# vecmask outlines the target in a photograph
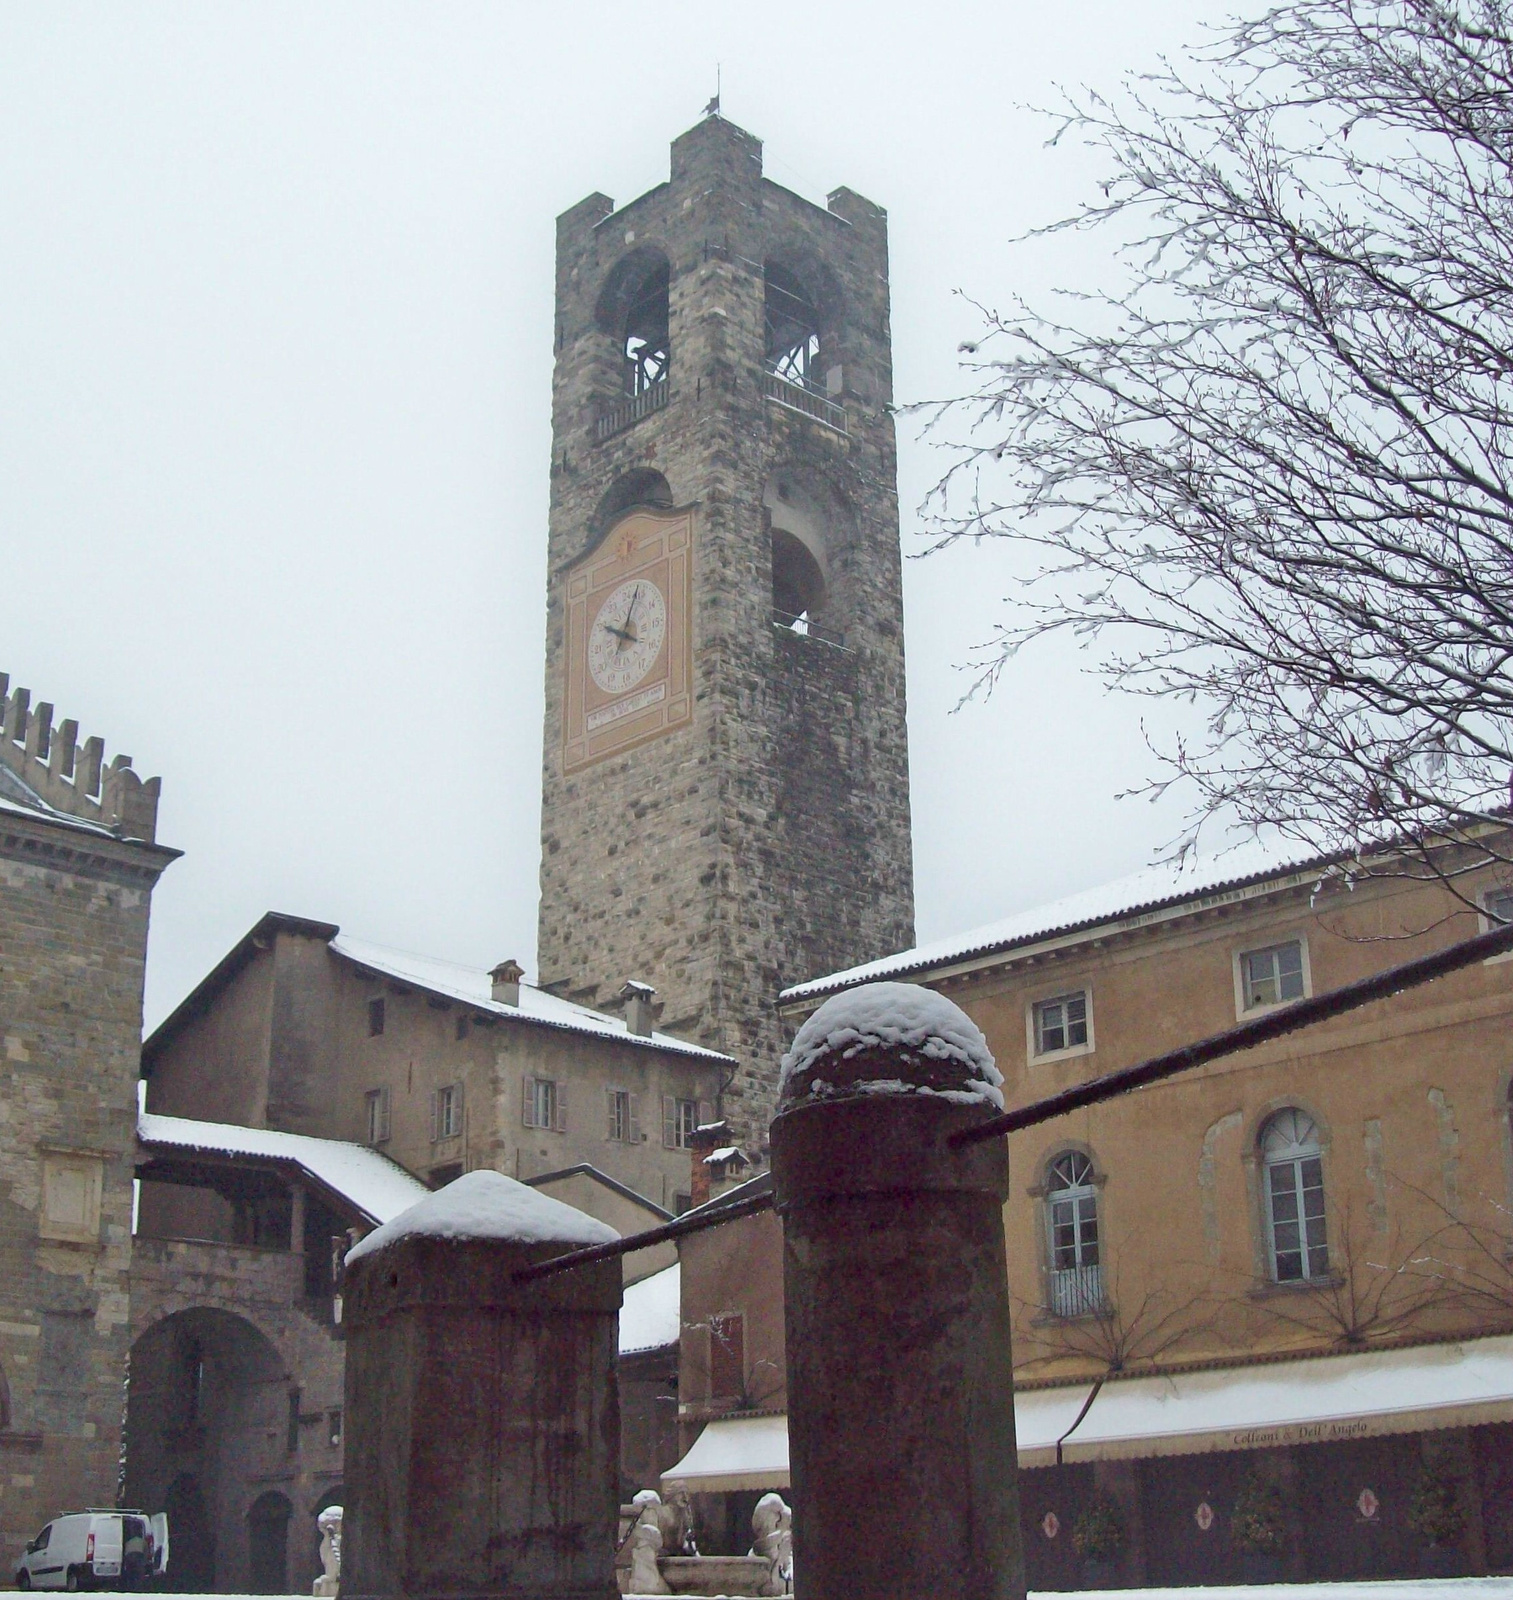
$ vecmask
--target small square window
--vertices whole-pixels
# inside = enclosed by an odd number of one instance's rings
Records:
[[[1035,1055],[1042,1056],[1085,1047],[1089,1043],[1087,991],[1083,990],[1036,1002],[1033,1009]]]
[[[1295,940],[1240,954],[1240,967],[1244,1009],[1249,1010],[1275,1005],[1303,998],[1305,991],[1301,941]]]
[[[455,1037],[458,1042],[465,1040],[469,1036],[470,1028],[470,1020],[467,1014],[459,1014],[455,1021]]]
[[[385,999],[381,996],[369,999],[367,1005],[368,1037],[375,1037],[383,1034],[385,1030]]]

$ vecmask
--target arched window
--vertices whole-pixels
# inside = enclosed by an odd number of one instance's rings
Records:
[[[634,290],[624,319],[622,345],[624,390],[631,396],[642,395],[668,379],[670,368],[669,303],[670,268],[663,259],[652,267]]]
[[[779,266],[769,263],[765,270],[765,353],[767,369],[787,381],[810,389],[819,387],[820,333],[818,312],[798,279]]]
[[[1260,1141],[1264,1172],[1269,1245],[1273,1274],[1277,1282],[1304,1281],[1326,1277],[1329,1270],[1321,1148],[1316,1124],[1306,1113],[1294,1106],[1273,1114],[1263,1128]]]
[[[1050,1309],[1056,1316],[1078,1316],[1102,1310],[1104,1302],[1099,1243],[1098,1200],[1090,1157],[1075,1149],[1058,1155],[1049,1165],[1046,1190]]]

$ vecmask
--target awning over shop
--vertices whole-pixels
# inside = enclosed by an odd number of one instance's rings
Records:
[[[1080,1424],[1063,1441],[1064,1462],[1135,1458],[1340,1441],[1407,1432],[1513,1421],[1513,1335],[1471,1341],[1106,1382]],[[690,1492],[777,1488],[789,1485],[786,1417],[716,1419],[708,1424],[682,1461],[663,1475],[664,1485],[684,1485]],[[1015,1404],[1019,1462],[1023,1469],[1055,1464],[1057,1440],[1072,1428],[1092,1386],[1080,1385],[1018,1393]]]
[[[718,1418],[708,1423],[684,1458],[661,1476],[664,1487],[685,1487],[690,1493],[777,1489],[789,1487],[789,1469],[787,1417],[777,1416]]]
[[[1081,1424],[1064,1440],[1063,1458],[1066,1462],[1131,1458],[1340,1441],[1398,1433],[1513,1420],[1513,1336],[1196,1372],[1169,1378],[1142,1378],[1106,1382]],[[1087,1386],[1024,1392],[1016,1397],[1017,1440],[1022,1468],[1055,1464],[1055,1440],[1071,1428],[1087,1396]]]

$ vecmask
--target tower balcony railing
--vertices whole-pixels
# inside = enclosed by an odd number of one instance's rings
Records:
[[[799,412],[844,435],[848,432],[846,411],[843,405],[807,387],[768,371],[762,375],[763,392],[766,398],[787,409]]]
[[[1066,1269],[1052,1270],[1049,1274],[1049,1309],[1055,1317],[1070,1318],[1102,1314],[1108,1307],[1105,1299],[1101,1265],[1093,1264]]]
[[[622,431],[649,415],[666,407],[670,396],[671,380],[664,380],[652,384],[639,393],[627,398],[598,416],[594,424],[594,439],[598,442]]]
[[[846,644],[844,635],[811,622],[807,614],[796,614],[773,606],[771,616],[773,625],[778,631],[847,653],[853,653]]]

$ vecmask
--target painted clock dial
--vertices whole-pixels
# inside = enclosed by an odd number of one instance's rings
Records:
[[[646,677],[660,656],[667,628],[667,605],[659,586],[648,578],[643,577],[624,581],[606,597],[592,623],[587,652],[589,674],[600,690],[611,695],[630,691]]]

